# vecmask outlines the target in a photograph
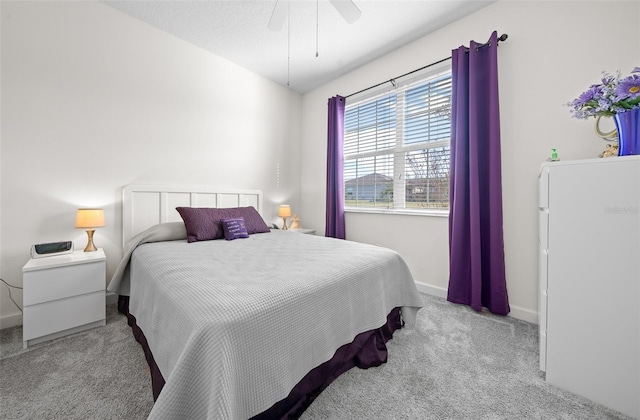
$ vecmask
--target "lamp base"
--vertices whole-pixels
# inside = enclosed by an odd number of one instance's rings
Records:
[[[94,244],[93,241],[93,235],[95,231],[95,229],[91,229],[86,231],[88,236],[88,242],[84,250],[84,252],[92,252],[97,251],[97,249]]]
[[[283,221],[283,225],[282,230],[288,230],[287,223],[287,219],[286,217],[282,217]]]

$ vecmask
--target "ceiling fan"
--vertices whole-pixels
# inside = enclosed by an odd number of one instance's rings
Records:
[[[282,28],[289,13],[289,4],[294,0],[277,0],[270,19],[268,25],[269,30],[280,31]],[[349,24],[354,23],[361,15],[361,11],[352,0],[328,0],[345,20]]]

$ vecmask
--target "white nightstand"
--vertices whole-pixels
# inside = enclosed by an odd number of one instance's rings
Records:
[[[106,259],[103,249],[92,252],[76,251],[71,254],[34,259],[30,259],[23,268],[23,347],[99,326],[106,325],[106,295],[105,290],[106,268]]]
[[[302,229],[288,229],[292,232],[295,232],[305,234],[310,234],[315,235],[316,230],[314,229],[300,228]]]

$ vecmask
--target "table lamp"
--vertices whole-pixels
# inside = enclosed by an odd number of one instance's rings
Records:
[[[103,227],[105,226],[105,222],[103,209],[87,208],[82,208],[77,210],[75,226],[77,228],[85,228],[88,236],[88,242],[83,252],[92,252],[97,250],[93,242],[93,235],[95,231],[95,228]]]
[[[287,218],[291,216],[291,210],[290,205],[280,205],[279,208],[278,212],[278,216],[283,218],[283,225],[282,230],[287,230]]]

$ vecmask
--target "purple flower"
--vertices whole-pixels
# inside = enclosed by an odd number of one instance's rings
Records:
[[[618,101],[626,99],[634,99],[640,96],[640,76],[634,74],[620,81],[615,91],[616,95],[616,100]]]
[[[588,90],[582,93],[579,97],[568,104],[572,108],[571,112],[575,118],[584,119],[593,116],[612,116],[618,113],[640,108],[640,67],[635,67],[631,75],[623,79],[619,71],[614,75],[606,72],[602,72],[601,83],[590,86]]]
[[[598,95],[599,91],[598,87],[600,86],[598,85],[592,85],[589,89],[581,94],[577,99],[573,101],[573,105],[575,106],[579,106],[583,105],[592,100]]]
[[[601,80],[602,81],[602,85],[608,85],[615,81],[615,77],[607,73],[603,73],[603,76]],[[597,85],[592,85],[595,86],[599,86]]]

